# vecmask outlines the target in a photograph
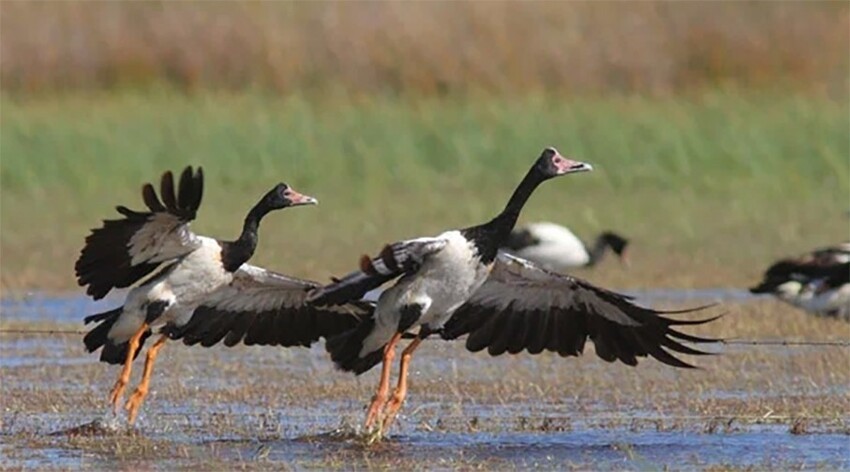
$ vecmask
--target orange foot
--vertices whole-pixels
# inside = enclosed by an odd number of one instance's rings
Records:
[[[119,403],[123,394],[127,384],[127,379],[126,381],[123,376],[117,380],[112,389],[110,395],[110,402],[113,407],[113,412],[117,414],[119,407]]]
[[[140,385],[140,387],[136,389],[130,398],[126,403],[125,408],[128,412],[129,419],[129,423],[132,425],[135,421],[139,410],[148,392],[147,388],[143,389]]]

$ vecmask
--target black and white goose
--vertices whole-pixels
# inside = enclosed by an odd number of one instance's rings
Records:
[[[711,320],[679,321],[659,315],[664,312],[641,307],[631,302],[629,297],[594,286],[582,280],[542,269],[529,262],[497,252],[510,233],[524,204],[538,185],[551,178],[592,169],[590,165],[565,158],[555,148],[546,148],[535,162],[514,192],[503,211],[489,222],[459,230],[451,230],[436,236],[398,242],[385,246],[377,257],[362,256],[359,270],[313,292],[310,298],[316,304],[338,304],[360,299],[366,292],[400,276],[396,283],[381,293],[374,314],[349,332],[328,339],[325,345],[338,368],[360,374],[383,361],[379,386],[368,410],[365,425],[372,438],[378,438],[387,430],[406,396],[408,370],[412,355],[420,342],[434,332],[450,340],[468,334],[466,346],[471,352],[486,349],[492,355],[525,350],[534,355],[547,349],[565,356],[580,354],[587,339],[591,339],[599,356],[608,361],[618,360],[634,366],[639,356],[651,356],[666,364],[678,367],[692,367],[666,350],[687,354],[705,354],[679,342],[710,342],[715,340],[690,335],[677,331],[674,326],[706,323]],[[392,397],[388,397],[391,365],[397,344],[405,333],[416,331],[415,339],[404,349],[401,357],[398,384]]]
[[[237,343],[291,346],[308,345],[322,336],[339,333],[356,326],[358,319],[371,313],[371,306],[361,303],[346,304],[338,307],[316,309],[306,303],[307,294],[319,284],[282,275],[245,263],[252,257],[258,242],[258,228],[263,217],[271,211],[294,206],[317,204],[315,199],[297,192],[283,183],[276,185],[248,212],[240,237],[233,241],[223,241],[194,234],[188,227],[200,206],[203,190],[203,172],[187,167],[181,175],[177,193],[171,171],[161,177],[161,201],[151,184],[143,185],[142,196],[149,211],[137,212],[121,206],[116,209],[124,218],[106,221],[88,236],[75,267],[79,283],[94,299],[100,299],[113,289],[133,286],[122,307],[87,317],[84,322],[99,322],[83,339],[89,353],[101,348],[100,360],[112,364],[125,364],[110,394],[110,400],[116,411],[130,376],[132,363],[147,338],[154,332],[162,334],[147,352],[142,380],[126,405],[132,424],[148,391],[154,360],[168,338],[182,338],[186,344],[214,345],[223,339],[229,347]]]
[[[603,232],[596,239],[593,245],[589,247],[571,231],[566,227],[550,222],[536,222],[519,227],[512,231],[502,247],[506,252],[534,263],[549,270],[562,271],[578,267],[592,267],[601,261],[609,249],[620,258],[621,262],[628,264],[626,249],[629,241],[620,235],[610,231]]]
[[[759,284],[750,288],[752,294],[770,294],[787,303],[816,315],[837,317],[850,322],[850,241],[831,247],[821,248],[799,257],[779,260],[768,268]]]

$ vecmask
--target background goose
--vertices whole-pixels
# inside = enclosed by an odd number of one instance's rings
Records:
[[[182,174],[176,194],[172,172],[164,173],[161,180],[161,202],[151,183],[143,186],[142,195],[149,212],[138,212],[119,205],[117,209],[125,218],[107,221],[89,235],[76,265],[77,281],[97,300],[114,288],[121,288],[140,283],[128,293],[123,307],[87,317],[84,321],[99,323],[83,338],[89,353],[101,348],[100,361],[125,365],[110,394],[110,400],[116,410],[130,376],[132,362],[152,332],[162,333],[147,354],[142,380],[126,405],[132,424],[148,391],[154,360],[168,337],[181,338],[188,344],[199,342],[206,346],[213,345],[226,335],[225,344],[232,345],[243,340],[246,344],[307,345],[325,335],[337,333],[354,326],[357,318],[371,312],[371,307],[360,303],[318,310],[304,304],[308,294],[318,284],[288,277],[246,264],[253,254],[258,242],[258,228],[263,217],[271,211],[293,206],[317,204],[314,198],[300,194],[283,183],[276,185],[251,209],[245,219],[241,235],[235,241],[222,241],[194,234],[188,227],[200,206],[203,190],[203,172],[187,167]]]
[[[447,231],[438,236],[401,241],[386,246],[377,257],[362,256],[358,270],[312,293],[311,298],[317,304],[337,304],[359,299],[368,291],[399,277],[397,282],[380,295],[374,314],[351,331],[328,339],[326,346],[338,368],[359,374],[383,361],[379,386],[367,413],[366,426],[367,432],[378,422],[371,436],[376,439],[388,428],[406,396],[409,364],[414,351],[423,339],[436,332],[449,340],[468,333],[467,348],[474,351],[487,347],[491,355],[526,350],[534,355],[546,349],[565,355],[579,355],[587,338],[593,339],[598,356],[609,361],[618,359],[629,365],[637,364],[636,357],[649,355],[671,366],[691,367],[664,349],[686,354],[703,354],[676,341],[708,342],[713,340],[688,335],[671,328],[679,324],[699,324],[710,320],[683,322],[659,316],[661,312],[637,306],[626,297],[580,280],[547,271],[498,251],[508,237],[524,204],[538,185],[551,178],[592,169],[590,165],[565,158],[553,148],[546,148],[513,193],[503,211],[487,223],[458,230]],[[388,398],[391,363],[402,334],[417,328],[417,336],[402,352],[398,384],[392,396]]]
[[[838,317],[850,322],[850,242],[830,247],[821,248],[799,257],[779,260],[768,268],[759,284],[750,288],[750,292],[756,294],[771,294],[783,301],[813,314]]]
[[[503,246],[506,251],[512,254],[535,263],[540,266],[551,270],[562,271],[576,267],[591,267],[601,261],[608,249],[618,256],[623,263],[628,264],[626,250],[629,240],[613,232],[607,231],[600,234],[590,248],[570,230],[563,226],[550,222],[535,222],[515,229],[510,234]]]

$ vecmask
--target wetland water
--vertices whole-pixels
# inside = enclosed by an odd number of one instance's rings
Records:
[[[481,467],[488,469],[565,468],[620,470],[730,468],[782,469],[791,468],[850,469],[850,389],[846,382],[847,356],[847,349],[827,351],[728,346],[714,350],[724,354],[694,360],[704,369],[684,372],[643,360],[637,370],[597,360],[589,345],[583,357],[562,359],[554,355],[489,357],[464,351],[462,342],[429,341],[414,360],[410,396],[389,439],[375,447],[363,447],[354,434],[377,378],[376,371],[356,377],[334,371],[325,358],[321,344],[308,349],[245,347],[207,349],[172,343],[165,348],[154,373],[151,393],[135,428],[127,428],[123,414],[115,418],[106,406],[106,396],[119,370],[84,352],[79,335],[0,335],[1,408],[0,417],[0,469],[110,469],[147,470],[249,468],[290,469],[363,468],[447,469]],[[51,297],[35,294],[24,299],[0,301],[3,323],[42,329],[82,329],[83,316],[120,304],[117,296],[95,303],[84,297]],[[671,291],[634,292],[641,302],[673,301],[677,303],[716,301],[743,306],[756,302],[746,292],[734,290]],[[69,429],[96,421],[99,426],[87,434],[68,434]],[[137,360],[132,388],[142,365]]]

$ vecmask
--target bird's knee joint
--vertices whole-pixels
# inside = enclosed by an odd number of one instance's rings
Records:
[[[390,360],[394,359],[395,355],[395,350],[391,348],[390,350],[389,345],[385,351],[384,356],[385,360]]]

